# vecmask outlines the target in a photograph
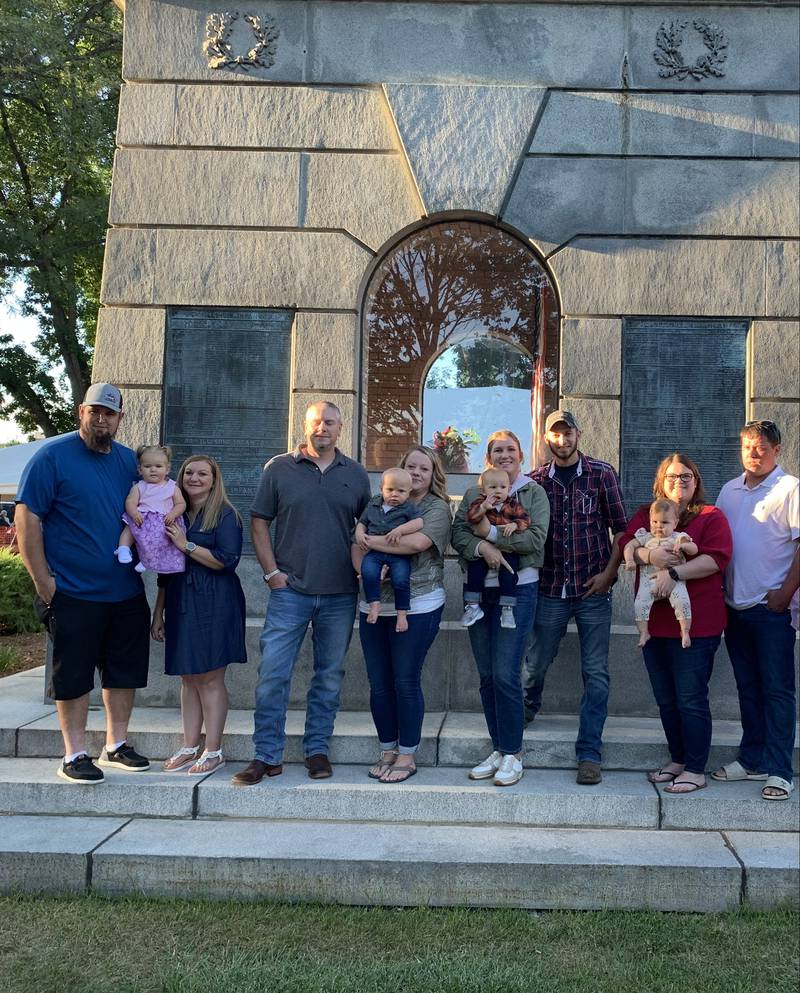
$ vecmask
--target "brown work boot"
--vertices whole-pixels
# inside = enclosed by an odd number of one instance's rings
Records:
[[[305,757],[305,764],[308,770],[309,777],[313,779],[322,779],[331,777],[333,773],[332,767],[327,755],[320,753]]]
[[[578,769],[576,778],[576,782],[581,785],[598,785],[602,780],[601,767],[600,763],[585,760],[578,763]]]
[[[280,775],[283,770],[282,764],[273,765],[267,764],[257,759],[253,759],[246,768],[233,776],[231,781],[234,785],[241,786],[253,786],[261,782],[265,775],[269,777]]]

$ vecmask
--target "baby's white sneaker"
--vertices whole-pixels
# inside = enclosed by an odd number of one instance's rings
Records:
[[[504,605],[501,610],[501,615],[500,624],[501,628],[510,629],[516,629],[516,624],[513,609],[513,607],[509,605]]]
[[[131,550],[128,546],[119,546],[114,553],[118,560],[122,564],[130,564],[133,560]]]
[[[485,616],[484,613],[479,603],[467,603],[461,621],[462,626],[469,627]]]

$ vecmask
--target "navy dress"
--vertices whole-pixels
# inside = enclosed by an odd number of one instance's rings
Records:
[[[187,556],[185,572],[158,576],[158,584],[165,589],[165,670],[168,675],[199,675],[233,663],[246,662],[245,631],[245,599],[239,579],[235,572],[242,550],[242,527],[233,511],[226,506],[215,530],[201,531],[202,512],[187,530],[187,540],[209,550],[223,566],[223,570],[212,570]]]

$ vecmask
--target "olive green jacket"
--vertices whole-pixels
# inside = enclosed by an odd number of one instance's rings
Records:
[[[531,567],[541,568],[544,560],[544,547],[550,520],[550,505],[545,490],[531,479],[513,494],[529,515],[531,523],[525,531],[505,537],[498,533],[494,546],[502,552],[513,552],[520,556],[519,569]],[[471,487],[463,497],[452,527],[451,543],[458,555],[463,569],[466,563],[478,559],[477,546],[482,539],[476,536],[466,518],[466,512],[471,503],[482,495],[477,487]]]

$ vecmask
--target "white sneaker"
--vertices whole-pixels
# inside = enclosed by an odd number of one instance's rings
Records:
[[[131,550],[128,546],[120,546],[115,550],[114,554],[120,564],[130,564],[133,560]]]
[[[516,625],[512,606],[508,605],[504,605],[501,610],[501,615],[500,624],[501,628],[510,629],[516,629]]]
[[[523,777],[523,767],[521,762],[514,754],[508,754],[503,756],[494,778],[494,784],[498,786],[510,786],[515,784]]]
[[[462,626],[468,627],[484,617],[484,612],[478,603],[470,603],[465,606],[465,609],[461,621]]]
[[[487,758],[473,768],[469,773],[469,778],[474,780],[491,778],[495,774],[501,763],[503,756],[499,751],[493,751]]]

